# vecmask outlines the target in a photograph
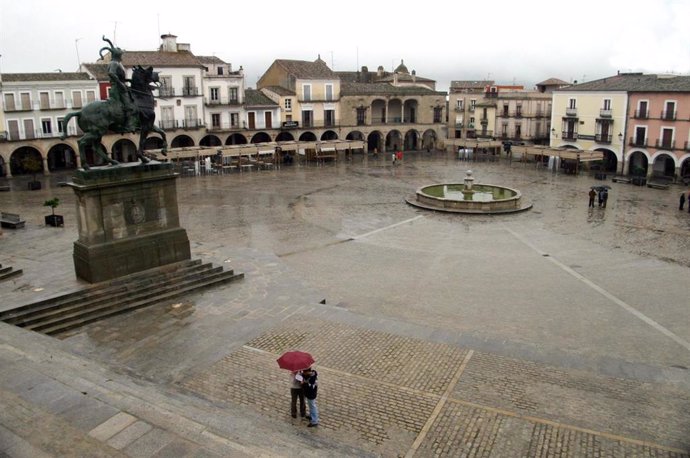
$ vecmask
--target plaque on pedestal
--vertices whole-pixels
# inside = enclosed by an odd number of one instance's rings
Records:
[[[107,280],[191,258],[189,241],[185,229],[180,227],[177,199],[176,183],[177,175],[173,172],[172,163],[151,162],[146,164],[137,163],[125,164],[115,167],[93,168],[87,171],[78,170],[73,177],[73,182],[69,183],[76,195],[79,238],[74,244],[73,258],[77,277],[93,283]]]

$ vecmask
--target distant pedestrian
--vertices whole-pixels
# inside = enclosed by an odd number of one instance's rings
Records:
[[[594,207],[595,198],[597,194],[593,187],[591,188],[588,194],[589,196],[589,207]]]
[[[317,372],[311,368],[303,370],[302,374],[304,378],[303,383],[304,392],[309,408],[309,421],[308,427],[316,427],[319,423],[319,414],[316,400],[318,392],[318,376]]]
[[[392,164],[395,165],[396,163],[397,156],[396,152],[393,152],[391,156]]]
[[[299,407],[300,415],[303,419],[306,415],[306,409],[304,392],[302,384],[303,380],[303,376],[301,371],[294,371],[290,373],[291,408],[291,414],[292,418],[297,418],[297,401],[299,398]]]
[[[605,188],[602,192],[602,196],[603,208],[606,208],[607,204],[608,196],[608,192]]]
[[[685,202],[686,201],[685,192],[682,192],[680,195],[679,206],[679,210],[681,210],[681,212],[684,208]],[[690,204],[689,202],[689,206],[690,208]]]
[[[602,207],[603,199],[603,190],[599,190],[598,195],[598,206],[601,207]]]

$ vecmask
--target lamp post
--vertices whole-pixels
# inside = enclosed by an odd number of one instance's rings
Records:
[[[621,171],[621,175],[625,175],[625,146],[623,141],[624,137],[622,133],[618,133],[618,138],[621,144],[622,165]]]
[[[79,53],[78,42],[83,38],[76,38],[75,41],[75,45],[77,60],[78,64],[77,68],[77,72],[79,71],[80,67],[80,60]]]

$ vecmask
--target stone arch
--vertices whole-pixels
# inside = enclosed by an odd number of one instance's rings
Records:
[[[371,104],[371,124],[382,124],[386,122],[386,109],[387,105],[385,100],[381,99],[374,99]]]
[[[225,143],[225,145],[237,145],[246,144],[248,143],[247,138],[243,135],[239,133],[232,133],[227,139]]]
[[[387,123],[401,123],[403,119],[403,102],[399,99],[395,98],[388,101],[388,112]]]
[[[252,144],[259,143],[267,143],[272,141],[270,136],[268,133],[264,132],[258,132],[251,138],[251,142]]]
[[[418,123],[419,106],[419,102],[415,99],[409,99],[404,102],[403,107],[403,116],[404,122],[409,123]]]
[[[383,152],[385,147],[383,140],[383,134],[379,131],[374,131],[369,134],[367,138],[367,142],[368,150],[375,153],[379,152]]]
[[[306,131],[301,134],[299,138],[299,141],[316,141],[317,139],[316,135],[310,131]]]
[[[23,175],[44,174],[44,165],[43,158],[39,150],[30,146],[22,146],[15,150],[10,157],[10,171],[13,176]],[[30,158],[37,161],[40,165],[40,170],[35,172],[27,169],[24,161]]]
[[[628,157],[628,169],[631,175],[636,176],[646,176],[647,174],[649,158],[645,152],[638,150],[631,153]]]
[[[287,132],[280,132],[277,136],[275,141],[278,142],[290,141],[294,141],[294,137],[291,133]]]
[[[422,139],[422,148],[428,151],[436,148],[437,140],[437,136],[436,132],[432,129],[427,129],[424,133]]]
[[[602,162],[601,160],[601,165],[602,171],[611,173],[615,173],[618,168],[618,159],[616,154],[612,151],[608,149],[604,148],[598,148],[594,151],[599,151],[603,153],[604,156]]]
[[[144,146],[144,150],[161,149],[163,148],[164,144],[163,140],[161,137],[157,136],[149,136],[145,141]]]
[[[139,160],[136,155],[137,146],[129,139],[125,138],[116,141],[113,145],[111,150],[113,159],[119,162],[135,162]]]
[[[385,143],[385,147],[387,151],[394,151],[400,149],[403,145],[402,146],[403,138],[401,132],[397,130],[391,130],[386,136]]]
[[[652,161],[652,167],[651,174],[667,177],[675,177],[675,158],[671,154],[664,152],[658,152],[653,156]]]
[[[419,138],[419,134],[416,130],[412,129],[406,132],[403,144],[403,150],[416,150],[418,147]]]
[[[346,140],[362,140],[362,142],[365,138],[363,133],[359,131],[352,131],[346,135]]]
[[[199,144],[200,146],[209,147],[221,146],[222,144],[221,140],[215,135],[210,134],[205,136],[200,140]]]
[[[3,156],[0,155],[0,177],[4,177],[7,176],[7,165]]]
[[[171,142],[171,148],[178,148],[191,147],[195,146],[194,140],[190,136],[182,134],[184,135],[179,135],[174,138]]]
[[[63,143],[59,143],[52,146],[48,152],[47,159],[47,166],[49,171],[72,170],[77,168],[77,160],[76,156],[77,154],[71,146]]]
[[[338,137],[337,133],[332,130],[326,130],[321,136],[321,140],[324,141],[332,140],[336,140],[339,138]]]
[[[690,155],[686,155],[680,159],[680,166],[679,173],[680,178],[685,179],[687,178],[690,182]]]

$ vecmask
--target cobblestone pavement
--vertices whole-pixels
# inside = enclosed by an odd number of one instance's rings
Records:
[[[688,456],[690,438],[685,434],[690,426],[690,395],[672,387],[654,387],[628,380],[605,379],[588,373],[565,373],[553,367],[437,344],[300,316],[294,316],[223,358],[207,370],[185,380],[181,386],[214,400],[237,403],[277,419],[289,420],[289,374],[276,368],[275,358],[286,350],[298,348],[316,355],[321,387],[318,400],[321,414],[321,433],[387,456],[584,456]]]
[[[323,450],[343,442],[343,455],[360,448],[386,456],[689,456],[690,318],[687,307],[690,276],[690,214],[676,210],[680,185],[664,191],[614,183],[607,209],[587,209],[586,190],[600,183],[591,177],[554,175],[531,164],[461,163],[445,155],[410,154],[395,168],[385,160],[359,159],[321,167],[294,167],[243,174],[181,178],[178,183],[181,225],[188,230],[193,256],[246,273],[243,280],[93,324],[63,337],[63,346],[122,375],[170,390],[183,389],[191,398],[204,396],[246,424],[259,417],[272,426],[254,432],[262,437],[278,431],[289,438],[294,428],[287,411],[287,375],[276,368],[275,360],[282,351],[296,347],[315,353],[323,386],[319,398],[324,422],[317,432],[299,428],[300,441],[323,439]],[[78,236],[72,190],[49,185],[37,192],[14,191],[0,194],[0,209],[21,214],[27,221],[26,230],[4,230],[0,239],[0,263],[24,269],[24,274],[0,285],[0,310],[83,287],[72,271],[72,245]],[[470,167],[479,181],[517,188],[535,205],[531,211],[512,216],[468,217],[425,212],[406,205],[403,199],[421,185],[459,180]],[[60,196],[66,225],[60,229],[43,227],[44,199]]]

